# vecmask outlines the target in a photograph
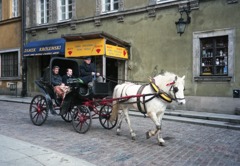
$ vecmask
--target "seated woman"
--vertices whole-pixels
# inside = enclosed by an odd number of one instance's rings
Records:
[[[58,98],[62,98],[64,101],[64,99],[66,95],[66,94],[70,92],[70,87],[65,85],[62,81],[62,77],[59,74],[59,68],[60,70],[59,66],[54,66],[52,70],[53,71],[52,73],[51,82],[54,87],[54,91],[57,97]]]

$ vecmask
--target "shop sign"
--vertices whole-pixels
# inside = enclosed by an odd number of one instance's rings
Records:
[[[124,59],[128,59],[128,53],[127,49],[126,49],[122,47],[115,46],[107,44],[106,45],[106,56],[108,56]]]
[[[65,49],[65,57],[74,57],[91,56],[103,55],[105,54],[104,43],[105,45],[105,40],[103,39],[94,39],[90,40],[86,40],[74,41],[66,42]]]

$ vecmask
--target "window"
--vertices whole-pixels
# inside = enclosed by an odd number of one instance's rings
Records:
[[[235,46],[236,30],[233,28],[227,28],[223,29],[216,29],[205,31],[194,32],[193,35],[193,79],[196,81],[234,81],[234,68]]]
[[[37,20],[38,24],[45,24],[49,22],[49,0],[39,0],[37,4],[37,9],[38,7],[37,14]]]
[[[18,72],[19,68],[18,63],[19,60],[18,55],[18,51],[13,51],[15,52],[0,53],[1,69],[1,73],[0,73],[1,78],[12,77],[18,77],[19,75],[19,70]]]
[[[12,13],[12,17],[18,17],[19,15],[19,6],[18,2],[19,4],[18,0],[12,0],[12,11],[11,9]]]
[[[200,61],[200,75],[211,75],[209,76],[216,75],[228,75],[228,36],[219,36],[221,37],[202,38],[200,40],[201,47],[201,51],[200,56],[201,56]]]
[[[102,0],[102,13],[105,13],[114,11],[118,11],[119,7],[119,0]]]
[[[59,21],[64,20],[71,19],[72,17],[72,0],[58,0],[58,15]]]
[[[2,19],[2,0],[0,0],[0,22]]]

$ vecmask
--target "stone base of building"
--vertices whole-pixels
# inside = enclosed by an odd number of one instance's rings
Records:
[[[192,111],[205,112],[213,113],[226,114],[236,114],[236,108],[240,108],[240,98],[224,97],[213,97],[195,96],[185,96],[186,100],[186,104],[184,105],[179,105],[175,102],[168,106],[169,109],[184,110]]]

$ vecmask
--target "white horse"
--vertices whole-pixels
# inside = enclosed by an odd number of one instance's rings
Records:
[[[119,100],[114,100],[112,104],[113,104],[113,108],[112,113],[110,120],[115,120],[118,115],[119,109],[122,109],[121,115],[118,122],[117,129],[118,136],[120,134],[122,119],[123,121],[124,116],[129,127],[131,136],[134,141],[136,136],[136,135],[133,129],[132,129],[130,120],[128,112],[129,107],[132,106],[136,109],[143,113],[145,113],[149,116],[156,126],[156,129],[150,130],[146,132],[147,139],[157,134],[158,132],[157,138],[159,145],[164,145],[164,141],[161,134],[161,126],[162,118],[166,109],[168,103],[174,100],[180,105],[185,104],[184,92],[185,76],[181,77],[169,72],[165,72],[164,74],[158,75],[151,80],[154,80],[145,86],[137,85],[133,83],[125,83],[117,85],[114,89],[113,98],[119,98]]]

